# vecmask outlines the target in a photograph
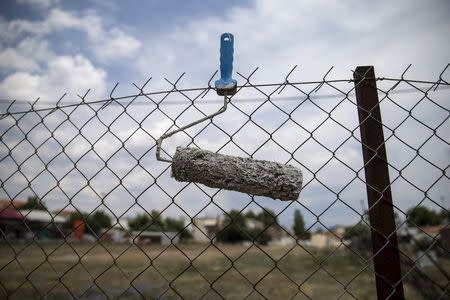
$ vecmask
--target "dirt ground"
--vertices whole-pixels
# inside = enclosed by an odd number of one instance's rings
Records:
[[[370,264],[354,253],[344,247],[322,251],[292,247],[259,246],[203,245],[139,246],[127,244],[66,243],[62,241],[42,241],[29,243],[21,242],[9,244],[2,241],[0,245],[0,298],[23,299],[37,298],[50,299],[72,298],[99,299],[117,298],[128,299],[180,299],[224,299],[310,299],[375,299],[374,277]],[[414,289],[407,285],[405,293],[417,299]]]

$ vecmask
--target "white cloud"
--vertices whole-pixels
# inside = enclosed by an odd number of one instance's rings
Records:
[[[55,8],[50,10],[46,18],[42,20],[33,21],[27,20],[14,20],[7,24],[7,29],[11,35],[18,37],[22,34],[30,34],[36,36],[41,36],[66,30],[77,30],[86,33],[89,40],[89,46],[99,59],[105,61],[117,58],[124,58],[132,56],[140,48],[141,44],[137,39],[116,27],[107,27],[100,16],[91,11],[80,15],[72,12],[62,10],[58,8]]]
[[[10,75],[0,82],[0,96],[13,99],[22,99],[33,100],[39,97],[43,100],[48,101],[56,101],[63,92],[67,92],[72,95],[81,94],[90,88],[93,90],[93,96],[99,96],[105,93],[106,85],[106,74],[104,70],[94,67],[90,61],[81,55],[75,56],[58,56],[53,58],[48,64],[47,68],[42,72],[37,73],[21,72],[17,72]]]
[[[390,2],[370,6],[351,2],[344,3],[323,1],[305,2],[266,1],[254,1],[252,6],[233,8],[226,11],[222,17],[196,18],[170,32],[165,32],[159,36],[153,36],[145,42],[142,53],[137,65],[140,71],[146,76],[151,69],[153,77],[175,76],[184,71],[188,72],[193,82],[204,84],[213,69],[218,69],[218,59],[219,37],[222,32],[230,32],[235,34],[235,70],[247,74],[256,66],[262,67],[254,77],[259,81],[280,81],[292,66],[298,64],[298,68],[292,77],[302,80],[320,79],[331,65],[336,66],[331,76],[351,77],[350,70],[359,65],[375,65],[377,73],[386,73],[398,75],[410,63],[415,63],[415,68],[409,73],[425,76],[437,73],[436,68],[443,68],[450,59],[448,51],[449,43],[445,37],[450,29],[450,24],[439,22],[443,17],[436,14],[436,9],[422,9],[422,4],[399,1],[394,4]]]
[[[7,24],[10,32],[16,35],[23,34],[30,34],[41,35],[48,34],[53,32],[62,31],[69,29],[74,29],[86,31],[91,36],[99,35],[103,31],[102,22],[99,16],[92,14],[86,14],[83,16],[77,16],[76,14],[56,8],[55,9],[51,9],[45,19],[39,20],[27,20],[21,19],[13,20]]]
[[[42,64],[50,60],[55,55],[49,50],[49,45],[47,41],[34,38],[26,38],[21,40],[16,47],[10,47],[0,50],[0,67],[5,71],[36,71],[40,70]]]
[[[103,60],[110,60],[115,58],[128,57],[132,56],[136,51],[140,48],[141,44],[138,40],[117,28],[114,28],[109,31],[109,35],[104,36],[103,34],[97,37],[92,37],[93,40],[97,40],[98,45],[93,49],[97,56]]]
[[[171,31],[151,36],[143,44],[117,27],[107,27],[103,19],[91,11],[80,14],[54,9],[41,21],[18,20],[8,23],[0,18],[1,36],[10,39],[28,35],[35,37],[27,43],[21,41],[18,47],[6,49],[0,53],[4,58],[3,67],[22,71],[8,75],[0,85],[0,94],[12,97],[34,99],[41,94],[55,98],[68,88],[79,93],[94,86],[97,91],[104,92],[106,73],[82,56],[59,56],[43,51],[49,48],[43,38],[59,31],[76,30],[85,33],[96,56],[105,61],[139,55],[135,67],[145,76],[176,78],[184,70],[190,75],[178,85],[189,87],[205,84],[211,72],[219,67],[219,36],[223,31],[235,33],[235,69],[245,74],[259,64],[262,68],[255,76],[255,83],[280,82],[292,65],[300,64],[290,80],[319,80],[330,65],[337,65],[331,77],[351,78],[350,69],[361,64],[374,64],[378,75],[401,75],[399,71],[409,63],[419,64],[412,71],[412,76],[431,80],[449,60],[447,34],[450,22],[441,22],[436,10],[422,10],[418,3],[412,4],[402,1],[367,7],[356,2],[341,4],[318,1],[313,3],[261,1],[243,8],[231,8],[221,17],[195,18]],[[335,159],[318,173],[318,178],[329,188],[338,191],[355,175]],[[295,155],[300,162],[315,171],[321,168],[332,154],[310,139]],[[319,211],[337,197],[314,180],[301,194],[300,201],[314,211]],[[273,139],[292,152],[308,135],[292,123],[276,133]],[[362,167],[360,145],[352,140],[336,152],[336,156],[356,170]],[[215,150],[228,140],[228,136],[218,133],[211,126],[194,140],[202,148]],[[325,123],[313,136],[333,149],[345,138],[332,123]],[[303,105],[294,115],[295,120],[311,131],[320,123],[321,114]],[[155,112],[142,126],[156,138],[172,124],[169,119]],[[247,120],[231,109],[216,119],[230,135]],[[143,131],[139,131],[125,145],[131,153],[141,153],[155,144]],[[267,128],[279,123],[276,108],[269,106],[253,116],[261,127]],[[356,109],[351,105],[333,112],[333,117],[352,129],[357,125]],[[357,181],[340,194],[341,200],[355,203],[365,196],[364,185]],[[136,123],[126,122],[127,116],[121,116],[110,129],[123,140],[134,131]],[[267,144],[255,155],[259,158],[285,161],[284,153],[275,144]],[[261,135],[250,131],[233,140],[245,149],[259,147]],[[168,165],[154,160],[154,148],[141,162],[143,167],[155,176]],[[128,177],[125,184],[137,189],[148,186],[153,180],[142,180],[146,173],[139,169]],[[175,200],[187,208],[194,199],[205,197],[192,185]],[[395,203],[407,208],[414,202],[403,184],[394,190]],[[181,133],[164,142],[163,150],[173,154],[177,145],[186,145],[191,141]],[[94,148],[103,157],[107,157],[117,149],[110,136],[97,143]],[[387,143],[390,164],[399,165],[406,156],[398,145]],[[171,194],[175,194],[182,186],[166,174],[157,180]],[[218,195],[224,199],[220,204],[232,209],[232,200],[247,199],[246,195],[223,191]],[[438,161],[448,161],[448,147],[437,148],[430,141],[430,155]],[[234,102],[245,111],[246,103],[239,103],[239,97],[261,98],[261,94],[251,88],[239,93]],[[390,127],[400,116],[382,105],[383,121]],[[352,223],[352,219],[333,206],[333,222]],[[417,166],[404,176],[423,183],[430,172],[417,173]],[[411,132],[398,133],[405,140],[413,135],[416,141],[420,131],[413,126],[408,126]],[[127,196],[118,197],[111,209],[128,207]],[[153,205],[160,200],[156,187],[146,194]],[[187,111],[181,119],[184,124],[198,118],[193,111]],[[110,164],[116,168],[131,168],[124,155],[118,158],[123,164]],[[230,143],[222,152],[245,155]],[[74,145],[72,155],[78,156],[89,148]],[[133,111],[132,105],[127,111],[134,117],[147,114],[147,110]],[[106,129],[91,123],[86,129],[96,133]],[[98,179],[98,186],[106,186],[111,177],[107,171],[103,180]],[[432,188],[431,193],[448,195],[448,188]],[[287,87],[282,96],[299,95]],[[39,57],[29,52],[32,48],[43,49]],[[152,80],[148,88],[153,91],[161,88]],[[323,86],[321,93],[337,93],[331,88]],[[169,113],[169,107],[162,107],[173,119],[180,112]],[[326,99],[318,105],[329,106],[333,99]],[[115,116],[112,106],[102,112]],[[425,123],[437,116],[431,113],[424,119]],[[204,124],[190,130],[196,133]],[[280,203],[266,199],[276,207]],[[344,89],[350,89],[352,84],[348,82]],[[180,95],[172,95],[179,100],[184,98]],[[70,190],[71,183],[63,187]],[[195,209],[204,205],[196,203]],[[312,175],[305,170],[305,177]],[[216,98],[212,93],[207,98]]]
[[[56,32],[68,30],[79,30],[86,34],[92,51],[98,56],[99,60],[106,61],[111,59],[127,57],[132,54],[140,47],[140,43],[133,37],[128,35],[117,27],[107,28],[100,17],[91,12],[80,15],[55,8],[50,10],[46,18],[37,21],[23,20],[14,20],[9,22],[0,18],[0,28],[4,29],[2,35],[9,45],[8,47],[0,48],[0,66],[6,75],[0,83],[0,93],[3,98],[30,100],[40,97],[49,101],[56,101],[63,92],[67,92],[73,95],[80,94],[91,88],[92,90],[91,96],[95,97],[104,94],[106,87],[106,71],[94,66],[90,59],[80,54],[74,56],[58,55],[49,44],[47,37]]]

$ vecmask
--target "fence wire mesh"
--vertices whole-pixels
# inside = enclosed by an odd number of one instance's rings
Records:
[[[303,171],[304,185],[298,201],[281,201],[229,191],[209,188],[199,184],[176,182],[170,175],[170,164],[155,160],[156,141],[162,134],[201,118],[217,110],[223,100],[210,85],[216,73],[212,75],[207,86],[199,88],[181,88],[184,73],[174,81],[167,80],[168,90],[150,91],[150,79],[140,86],[135,84],[136,92],[128,96],[114,97],[115,86],[107,100],[88,100],[89,90],[75,102],[62,98],[54,103],[3,102],[0,124],[0,195],[3,199],[0,208],[0,297],[11,299],[107,298],[188,299],[367,299],[376,297],[374,260],[378,253],[372,253],[370,232],[375,230],[368,217],[372,208],[367,206],[366,185],[354,79],[327,79],[331,69],[319,81],[293,82],[294,67],[280,83],[258,84],[253,81],[257,69],[246,76],[238,72],[240,84],[236,94],[228,98],[227,112],[169,138],[162,149],[164,156],[171,157],[177,145],[198,147],[219,153],[276,161],[297,166]],[[449,112],[448,66],[431,81],[405,79],[407,70],[398,78],[375,77],[380,104],[396,222],[397,248],[401,257],[402,279],[392,286],[392,297],[396,297],[396,291],[403,283],[407,299],[448,299],[450,260],[448,219],[450,131]]]

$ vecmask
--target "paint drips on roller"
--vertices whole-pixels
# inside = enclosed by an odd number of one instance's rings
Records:
[[[281,164],[276,162],[231,156],[214,153],[210,151],[194,148],[177,147],[172,164],[172,175],[177,181],[201,183],[209,187],[231,190],[283,200],[297,200],[302,186],[302,175],[301,171],[293,166]]]
[[[237,82],[231,77],[232,71],[234,36],[230,33],[224,33],[221,37],[220,60],[220,68],[221,78],[215,82],[216,92],[224,97],[224,104],[218,111],[177,129],[164,134],[157,140],[156,157],[158,161],[172,162],[172,175],[177,181],[201,183],[209,187],[231,190],[283,200],[296,200],[301,190],[303,178],[300,170],[294,166],[281,164],[276,162],[224,155],[201,149],[178,147],[172,161],[166,158],[161,157],[161,149],[162,141],[176,133],[207,120],[211,120],[215,116],[225,112],[227,108],[228,97],[234,95],[237,89]]]

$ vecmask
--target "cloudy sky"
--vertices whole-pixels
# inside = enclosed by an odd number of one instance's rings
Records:
[[[290,78],[291,82],[318,81],[333,66],[328,79],[349,79],[357,65],[374,65],[377,76],[399,78],[408,65],[413,64],[406,74],[408,78],[435,82],[450,60],[450,26],[448,1],[380,1],[375,4],[358,1],[227,1],[226,8],[221,1],[111,1],[7,0],[0,3],[0,112],[4,112],[12,99],[18,100],[10,110],[20,111],[28,108],[25,103],[40,97],[36,107],[53,106],[64,92],[68,92],[62,102],[80,101],[76,95],[90,90],[86,101],[106,98],[117,81],[116,97],[138,92],[132,82],[140,86],[152,77],[144,91],[151,92],[172,89],[164,78],[173,82],[185,71],[178,88],[204,87],[212,73],[218,68],[219,36],[225,31],[235,35],[234,70],[246,75],[259,66],[252,83],[281,83],[294,65],[298,65]],[[211,189],[173,182],[166,164],[154,160],[154,139],[174,124],[167,116],[174,118],[189,106],[189,101],[179,93],[165,99],[174,102],[147,116],[156,107],[150,103],[130,106],[125,116],[120,106],[114,105],[98,112],[98,117],[88,121],[95,111],[88,107],[79,108],[70,115],[72,123],[64,121],[70,109],[55,112],[41,120],[37,114],[27,114],[11,129],[15,119],[8,117],[0,121],[2,135],[1,158],[2,197],[24,198],[33,193],[39,194],[51,208],[62,208],[71,198],[73,206],[89,211],[103,202],[117,215],[131,215],[142,210],[136,202],[146,209],[167,209],[164,215],[194,215],[207,205],[200,215],[216,215],[220,209],[242,208],[252,200],[249,195]],[[326,225],[354,223],[359,217],[348,205],[361,212],[361,200],[366,201],[364,185],[355,175],[363,179],[362,162],[358,131],[351,135],[357,124],[356,107],[342,96],[335,88],[352,91],[351,83],[323,87],[315,94],[316,102],[307,101],[298,109],[293,109],[306,98],[297,90],[287,87],[279,97],[278,108],[269,102],[258,108],[268,97],[253,89],[245,89],[237,95],[228,113],[217,118],[217,125],[230,136],[249,119],[245,114],[253,113],[253,119],[259,126],[249,123],[236,133],[231,143],[228,136],[212,124],[199,134],[204,124],[187,132],[192,135],[199,133],[195,140],[197,146],[223,153],[288,162],[303,168],[306,184],[298,202],[288,203],[257,196],[247,209],[259,209],[256,203],[280,212],[281,223],[289,227],[294,209],[300,207],[309,225],[316,221],[316,214]],[[383,100],[381,106],[386,129],[388,156],[392,165],[390,169],[394,199],[399,208],[406,209],[424,200],[424,204],[437,209],[450,197],[449,178],[445,173],[450,157],[450,136],[448,88],[429,92],[432,102],[403,82],[390,99]],[[210,113],[218,108],[220,99],[211,93],[198,106],[203,113]],[[175,145],[186,145],[192,140],[182,133],[167,142],[167,153],[173,153]],[[184,125],[202,115],[191,107],[177,119],[177,125]],[[395,84],[389,81],[378,84],[385,92]],[[343,127],[329,119],[327,113],[337,105],[331,114]],[[283,111],[292,113],[292,119],[276,130],[288,117]],[[413,118],[396,104],[413,110]],[[27,136],[30,142],[23,141],[24,134],[37,124]],[[449,81],[450,69],[442,75]],[[304,85],[304,91],[310,91],[315,87]],[[311,140],[308,135],[319,126]],[[291,154],[302,142],[293,159]],[[240,85],[245,81],[235,74]],[[263,90],[271,94],[275,87]],[[395,136],[387,128],[396,128]],[[110,132],[102,136],[109,124]],[[52,139],[48,129],[55,131]],[[274,141],[267,139],[272,132]]]

